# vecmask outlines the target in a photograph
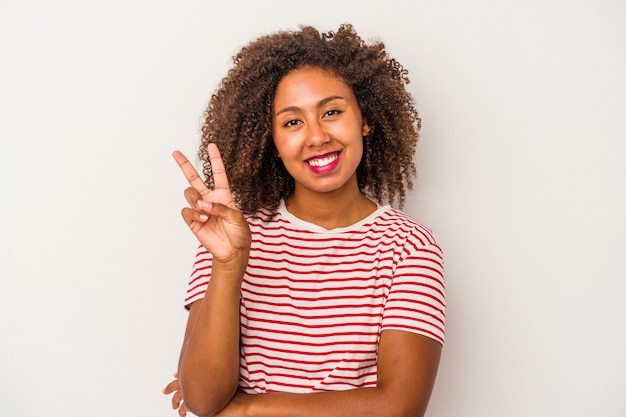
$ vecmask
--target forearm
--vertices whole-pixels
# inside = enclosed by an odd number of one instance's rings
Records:
[[[307,394],[275,393],[249,395],[238,393],[233,400],[232,407],[238,412],[232,415],[256,417],[306,417],[311,416],[322,417],[327,416],[331,417],[404,416],[420,417],[425,413],[435,381],[441,353],[441,345],[436,341],[427,337],[396,330],[382,331],[379,345],[377,365],[377,387],[340,391]]]
[[[241,410],[241,414],[250,417],[335,417],[339,416],[346,417],[419,416],[423,416],[428,400],[417,403],[406,398],[402,390],[395,392],[389,389],[376,387],[334,392],[325,392],[309,394],[278,393],[256,394],[238,394],[233,401]]]
[[[200,416],[213,415],[225,406],[232,398],[238,386],[239,375],[240,285],[245,267],[233,263],[226,265],[213,263],[211,281],[193,324],[187,336],[181,352],[179,367],[179,377],[185,403],[193,413]]]

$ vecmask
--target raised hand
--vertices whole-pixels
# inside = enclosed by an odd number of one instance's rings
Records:
[[[208,145],[209,158],[211,163],[215,188],[211,191],[203,182],[196,170],[185,156],[177,150],[172,154],[193,190],[189,190],[185,193],[188,200],[193,197],[200,196],[196,202],[182,210],[183,219],[200,242],[213,256],[216,261],[226,262],[249,249],[251,239],[249,227],[243,215],[234,202],[223,163],[217,146],[212,143]]]

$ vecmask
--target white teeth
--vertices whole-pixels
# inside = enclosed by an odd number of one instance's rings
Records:
[[[323,158],[313,159],[308,160],[308,164],[312,166],[319,167],[327,166],[328,165],[337,159],[337,154],[333,154]]]

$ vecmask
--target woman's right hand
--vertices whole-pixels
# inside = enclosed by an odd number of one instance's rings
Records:
[[[180,151],[174,151],[173,156],[180,167],[191,187],[185,191],[185,196],[190,205],[182,210],[183,219],[200,242],[213,256],[214,261],[226,263],[242,254],[246,256],[251,244],[250,229],[243,215],[234,202],[223,163],[216,144],[210,143],[208,149],[215,187],[212,191],[206,186],[195,169],[189,161]]]

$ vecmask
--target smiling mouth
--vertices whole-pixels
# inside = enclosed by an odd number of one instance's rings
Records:
[[[306,163],[314,167],[324,167],[329,165],[335,161],[337,160],[339,154],[340,153],[336,152],[335,153],[329,154],[322,157],[312,158],[307,160]]]

